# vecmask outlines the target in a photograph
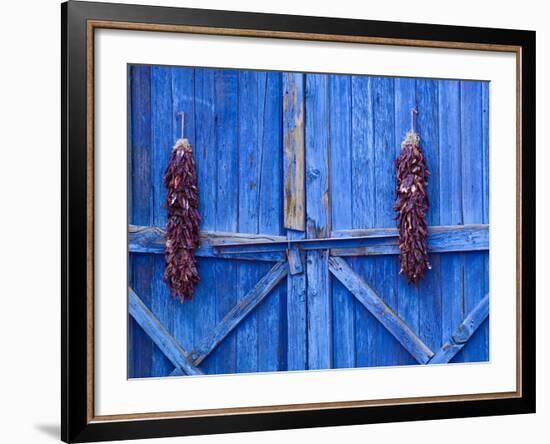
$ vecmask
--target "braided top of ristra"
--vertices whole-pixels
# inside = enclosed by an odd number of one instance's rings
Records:
[[[192,149],[187,139],[178,139],[172,151],[164,177],[164,183],[167,191],[166,202],[168,217],[165,246],[165,269],[164,278],[171,291],[172,296],[178,298],[182,302],[187,299],[192,299],[194,286],[199,282],[199,278],[194,253],[200,242],[198,200],[197,178],[194,158]]]
[[[413,131],[409,131],[402,143],[400,154],[396,161],[396,189],[397,199],[393,209],[398,213],[396,218],[398,221],[401,274],[405,275],[410,283],[418,283],[423,277],[426,268],[431,268],[428,258],[427,242],[428,232],[426,216],[429,206],[427,190],[429,172],[427,168],[426,161],[421,148],[419,135]]]

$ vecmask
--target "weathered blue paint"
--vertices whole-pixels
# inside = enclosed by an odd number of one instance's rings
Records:
[[[430,173],[428,188],[428,197],[430,201],[430,209],[427,215],[429,225],[439,225],[440,215],[440,176],[439,163],[440,155],[439,138],[438,93],[440,82],[435,80],[427,79],[416,79],[416,97],[418,104],[418,116],[416,120],[417,131],[421,138],[421,144],[429,167]],[[442,339],[442,307],[441,284],[442,279],[439,255],[431,255],[430,260],[432,268],[419,285],[419,337],[432,349],[436,349],[440,346]]]
[[[308,238],[324,238],[330,236],[330,207],[329,184],[329,140],[328,123],[329,113],[328,92],[328,76],[312,74],[306,76],[305,96],[306,120],[305,162],[306,168],[306,233]],[[332,367],[332,333],[330,293],[330,279],[328,267],[328,250],[316,250],[307,252],[306,266],[307,270],[308,364],[309,369],[319,369]]]
[[[129,142],[130,160],[132,174],[129,185],[132,190],[132,198],[129,210],[132,223],[143,225],[152,225],[153,221],[152,215],[151,168],[151,68],[146,66],[131,66],[129,70],[129,84],[131,107],[132,113],[130,117],[131,137]],[[128,377],[146,377],[152,375],[152,357],[153,343],[146,333],[137,325],[133,319],[129,319],[129,349],[136,352],[129,353],[128,366]],[[150,305],[151,297],[151,284],[155,259],[149,255],[138,254],[130,256],[130,264],[132,271],[130,284],[135,290],[144,294],[143,302]]]
[[[231,232],[236,232],[238,227],[238,193],[234,193],[238,186],[238,72],[229,70],[215,70],[215,122],[217,169],[217,174],[215,180],[217,186],[215,223],[216,231]],[[214,269],[217,277],[216,281],[216,323],[219,324],[227,313],[234,307],[237,301],[237,294],[233,289],[237,282],[237,264],[232,261],[217,261]],[[219,345],[214,356],[215,360],[216,373],[236,373],[236,335],[231,335]],[[224,275],[224,279],[218,278]]]
[[[330,156],[331,222],[334,237],[334,230],[340,230],[349,229],[352,225],[352,179],[350,174],[352,162],[351,156],[352,152],[351,147],[352,89],[351,76],[331,75],[329,79],[330,120],[329,124],[330,132],[330,151],[339,154]],[[332,279],[332,286],[333,352],[333,367],[338,368],[346,368],[355,367],[355,310],[354,299],[339,281]]]
[[[203,374],[201,370],[194,366],[190,359],[189,354],[184,350],[176,339],[166,330],[166,326],[150,311],[133,290],[129,287],[128,294],[128,312],[137,323],[148,335],[158,348],[163,357],[168,360],[179,370],[189,375],[196,375]]]
[[[239,92],[238,137],[240,142],[238,147],[239,153],[238,159],[239,165],[239,186],[238,190],[239,202],[238,215],[246,214],[246,217],[238,217],[238,231],[244,233],[258,233],[259,225],[261,162],[261,135],[263,131],[263,118],[260,112],[263,104],[259,86],[265,74],[254,71],[240,71],[239,75],[238,94]],[[243,320],[236,332],[237,349],[236,364],[236,371],[240,373],[257,372],[259,367],[258,350],[259,335],[258,328],[258,314],[253,312]],[[262,276],[262,272],[257,265],[247,266],[241,264],[238,269],[238,287],[239,293],[237,297],[240,301]]]
[[[175,67],[171,69],[172,73],[172,115],[170,116],[172,120],[172,140],[176,140],[181,137],[181,123],[180,118],[177,113],[183,112],[185,116],[185,128],[184,135],[189,141],[192,146],[196,146],[195,127],[195,72],[191,69]],[[197,299],[191,301],[188,309],[182,310],[172,306],[173,326],[173,335],[180,343],[185,350],[191,350],[195,342],[195,335],[193,319],[194,312]]]
[[[395,93],[395,148],[394,155],[396,159],[401,151],[400,143],[406,132],[410,130],[410,120],[409,115],[405,111],[416,106],[416,83],[415,79],[405,79],[395,78]],[[410,328],[417,333],[420,329],[419,304],[420,297],[418,293],[418,287],[413,285],[409,285],[406,280],[399,276],[396,278],[397,294],[397,313]],[[397,362],[404,365],[416,363],[416,360],[406,350],[400,350],[397,358]],[[433,235],[428,238],[433,240]]]
[[[198,181],[201,191],[199,197],[199,208],[202,220],[200,229],[216,231],[217,163],[216,116],[215,99],[215,71],[211,69],[195,69],[195,139],[194,152],[197,170]],[[216,269],[217,260],[201,259],[198,264],[201,281],[195,291],[193,305],[193,315],[195,344],[207,335],[217,325],[216,302],[217,304],[216,283],[217,278]],[[208,359],[201,367],[205,373],[216,373],[215,359]],[[189,309],[182,304],[179,310]]]
[[[430,359],[429,364],[435,364],[448,363],[468,342],[480,326],[487,318],[489,315],[489,295],[486,295],[477,305],[457,327],[453,333],[436,354]]]
[[[167,221],[165,206],[166,193],[163,181],[164,170],[171,152],[171,147],[166,145],[166,140],[172,139],[173,135],[172,82],[172,70],[152,66],[151,71],[151,103],[159,106],[151,106],[151,163],[153,226],[165,226]],[[151,298],[151,311],[165,328],[170,332],[174,331],[174,313],[177,301],[170,297],[168,288],[163,280],[154,278],[151,285],[152,292],[156,297]],[[157,375],[168,375],[174,367],[166,358],[163,352],[156,347],[153,351],[152,372]],[[164,258],[157,255],[154,259],[154,277],[162,276],[164,269]]]
[[[357,256],[394,255],[399,253],[398,240],[398,232],[396,228],[374,228],[355,230],[337,230],[332,232],[332,237],[317,239],[285,239],[281,236],[236,235],[206,232],[202,233],[201,245],[195,252],[198,257],[207,257],[246,260],[249,254],[254,261],[280,261],[284,256],[276,252],[286,252],[288,248],[299,248],[304,251],[331,249],[331,255],[340,256]],[[448,225],[429,228],[428,250],[433,253],[442,253],[489,250],[489,226],[481,223],[468,225]],[[130,252],[162,254],[164,250],[164,229],[160,227],[148,227],[129,225],[128,242]]]
[[[302,262],[303,262],[300,248],[298,246],[294,246],[287,249],[287,260],[289,265],[290,275],[302,274],[304,270]]]
[[[223,339],[253,310],[260,304],[287,274],[288,268],[286,262],[279,262],[268,272],[238,304],[234,306],[218,324],[195,348],[189,355],[195,365],[200,364],[205,358],[210,353],[221,344]]]
[[[440,155],[440,223],[444,225],[454,225],[463,223],[462,210],[462,189],[460,119],[460,81],[442,81],[439,85],[439,107],[438,111],[439,125],[439,144],[444,155]],[[463,281],[464,265],[462,255],[458,254],[442,255],[440,261],[442,276],[446,276],[441,282],[442,307],[446,307],[442,312],[442,336],[444,340],[450,336],[465,316],[463,306]]]
[[[370,77],[362,76],[352,76],[351,82],[352,96],[351,148],[352,208],[351,216],[353,229],[373,228],[375,224],[374,208],[375,204],[375,193],[374,182],[375,178],[374,149],[374,140],[372,86],[372,81]],[[371,316],[362,304],[354,299],[355,311],[355,365],[361,367],[372,365],[372,361],[369,346],[369,335],[376,320]],[[372,281],[374,272],[373,267],[369,266],[367,259],[354,258],[350,260],[350,266],[367,281]],[[338,156],[338,152],[333,152],[331,157]]]
[[[398,316],[369,285],[356,274],[343,259],[331,257],[329,261],[331,273],[358,299],[379,322],[385,329],[387,333],[392,335],[421,363],[427,363],[434,354],[402,320]],[[374,337],[375,341],[381,339]]]
[[[263,131],[261,137],[261,167],[262,175],[260,187],[259,233],[274,235],[287,234],[283,227],[283,170],[282,127],[282,84],[281,73],[270,72],[265,74],[265,80],[260,85],[260,91],[263,105],[261,114],[263,121]],[[286,286],[278,286],[258,308],[259,342],[259,371],[272,371],[286,369],[286,309],[287,291]]]
[[[194,354],[199,369],[206,374],[427,363],[433,353],[453,362],[487,361],[489,355],[488,322],[482,319],[465,345],[456,343],[455,333],[479,314],[479,303],[488,291],[488,242],[489,84],[481,82],[186,68],[131,66],[129,70],[129,283],[164,330],[182,349]],[[191,302],[180,304],[172,300],[163,281],[163,230],[166,218],[162,177],[171,148],[180,134],[177,112],[185,112],[185,136],[194,148],[199,183],[202,239],[197,255],[201,281]],[[394,162],[400,150],[399,144],[410,125],[410,107],[417,105],[419,113],[415,124],[432,173],[429,182],[430,257],[433,267],[419,286],[411,286],[399,275],[397,233],[392,209],[395,183]],[[183,375],[182,367],[150,340],[156,333],[145,332],[132,318],[129,325],[129,377]],[[284,268],[283,285],[273,285],[247,306],[274,262]],[[329,273],[329,263],[341,265],[338,280]]]
[[[292,240],[301,240],[305,238],[305,177],[305,152],[304,89],[304,74],[296,73],[282,73],[283,107],[283,178],[285,198],[285,209],[289,200],[290,209],[285,210],[285,227],[291,227],[287,232],[287,239]],[[289,274],[287,278],[287,308],[286,312],[287,328],[287,370],[303,370],[307,368],[307,348],[306,277],[304,260],[306,255],[301,255],[303,272],[298,274]],[[290,188],[291,196],[288,195]]]
[[[373,105],[374,149],[375,177],[374,181],[375,195],[375,204],[374,211],[376,228],[390,227],[395,223],[393,207],[393,200],[386,197],[395,195],[395,148],[396,142],[394,129],[395,125],[394,104],[394,79],[387,77],[373,77]],[[372,285],[376,287],[385,304],[393,310],[397,310],[397,302],[396,282],[399,270],[399,265],[394,256],[385,256],[371,260],[374,272]],[[386,350],[386,352],[373,354],[373,364],[378,366],[383,365],[392,365],[400,352],[401,346],[386,327],[379,322],[375,322],[371,330],[369,339],[372,349],[381,350]]]
[[[483,204],[483,193],[485,177],[488,173],[484,168],[484,154],[485,150],[483,129],[484,125],[482,83],[478,82],[461,81],[461,92],[460,99],[461,111],[462,182],[463,223],[471,223],[482,222],[486,211]],[[487,292],[485,280],[489,278],[486,263],[487,253],[482,253],[464,253],[464,302],[465,314],[472,310]],[[461,352],[460,360],[469,361],[483,361],[488,359],[488,323],[481,326]]]

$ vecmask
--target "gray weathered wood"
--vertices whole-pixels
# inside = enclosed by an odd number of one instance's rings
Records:
[[[194,349],[189,355],[192,360],[194,365],[199,365],[220,343],[250,312],[256,308],[275,287],[288,273],[288,266],[286,260],[276,264],[253,288],[240,302],[231,309],[223,319]]]
[[[434,354],[421,340],[399,317],[377,294],[372,288],[361,279],[349,266],[344,259],[332,257],[329,260],[329,267],[331,272],[367,309],[415,358],[419,363],[426,364]]]
[[[301,231],[305,231],[305,157],[304,134],[304,101],[303,74],[285,73],[283,80],[284,84],[283,115],[284,126],[283,131],[283,165],[285,181],[284,186],[284,224],[285,228]]]
[[[451,337],[432,358],[429,363],[432,364],[440,364],[447,363],[461,350],[476,331],[489,315],[489,295],[486,295],[467,316],[457,328],[454,332]]]
[[[186,352],[169,332],[164,327],[153,314],[145,305],[133,290],[129,287],[128,292],[128,308],[130,314],[158,347],[172,364],[189,375],[199,375],[204,373],[191,363]]]

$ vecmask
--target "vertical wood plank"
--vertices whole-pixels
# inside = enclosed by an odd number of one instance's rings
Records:
[[[482,193],[483,201],[483,223],[488,225],[489,221],[490,206],[489,199],[489,129],[490,115],[489,110],[490,82],[482,82],[481,86],[482,90],[482,138],[483,154],[482,161],[483,189]]]
[[[284,72],[282,76],[283,102],[283,181],[285,188],[285,227],[292,225],[287,222],[287,215],[298,212],[289,211],[287,202],[292,202],[292,208],[297,208],[301,205],[303,222],[294,226],[301,230],[305,230],[305,178],[304,113],[304,74]],[[300,274],[293,275],[289,273],[287,277],[287,362],[288,370],[303,370],[307,368],[306,297],[307,270]],[[303,239],[306,234],[302,231],[287,229],[287,235],[288,239]],[[296,189],[296,183],[301,184],[302,189]],[[287,196],[290,190],[293,196]]]
[[[352,228],[373,228],[375,223],[374,209],[375,205],[374,170],[374,139],[372,85],[371,78],[366,76],[352,76],[352,162],[351,166],[352,188]],[[356,366],[361,367],[369,366],[371,362],[371,355],[369,345],[369,333],[376,321],[359,301],[354,301],[355,309],[355,358]],[[368,282],[372,281],[374,269],[370,258],[356,258],[349,260],[350,266]]]
[[[395,78],[395,143],[394,160],[400,155],[401,147],[401,142],[410,128],[410,109],[416,106],[416,83],[415,79],[403,78]],[[403,276],[397,275],[397,290],[398,294],[397,307],[397,313],[403,320],[417,335],[419,331],[419,295],[417,286],[408,284],[407,279]],[[397,358],[398,363],[402,365],[418,363],[412,355],[402,348]],[[392,193],[392,199],[396,198],[395,187]],[[396,226],[395,220],[391,226]],[[392,164],[395,169],[395,161]],[[395,259],[399,264],[399,258]]]
[[[268,72],[260,85],[259,94],[260,102],[264,105],[260,108],[262,122],[261,145],[261,183],[259,189],[260,198],[259,219],[259,233],[281,234],[283,223],[283,183],[282,114],[282,81],[281,74],[276,72]],[[273,371],[286,368],[286,286],[277,286],[258,308],[259,342],[259,352],[260,371]]]
[[[440,224],[445,225],[459,225],[463,223],[462,216],[462,189],[460,127],[461,116],[460,111],[460,81],[445,80],[439,82],[439,109],[438,113],[439,121],[440,169]],[[441,281],[442,307],[442,341],[447,341],[461,322],[465,315],[463,311],[463,258],[461,253],[442,254],[440,259],[442,280]]]
[[[151,190],[153,201],[153,216],[152,225],[157,226],[166,226],[167,216],[165,204],[166,193],[163,181],[164,172],[175,140],[173,140],[172,87],[172,70],[167,67],[152,66],[151,71],[151,176]],[[174,326],[174,318],[173,314],[176,310],[178,302],[173,299],[163,279],[164,267],[164,257],[160,255],[153,255],[154,267],[151,289],[151,310],[163,326],[172,334]],[[154,346],[152,370],[151,376],[155,377],[166,376],[173,370],[173,366],[158,347]]]
[[[461,81],[461,137],[462,159],[462,198],[464,223],[481,223],[483,219],[483,189],[484,185],[483,164],[484,140],[483,131],[482,94],[482,82]],[[485,252],[464,253],[464,313],[469,313],[485,295]],[[485,325],[482,325],[461,352],[463,359],[468,362],[483,361],[487,359],[487,352],[486,348],[488,331]]]
[[[331,75],[329,79],[329,98],[330,120],[329,125],[330,135],[330,179],[331,201],[331,226],[332,230],[349,229],[352,225],[351,134],[352,105],[351,82],[351,76]],[[347,289],[336,279],[332,279],[333,344],[334,368],[350,368],[355,367],[355,312],[354,299]]]
[[[238,157],[238,135],[237,70],[215,70],[215,100],[217,173],[216,182],[217,186],[216,203],[216,231],[237,232],[238,220]],[[235,289],[237,268],[235,261],[224,261],[218,260],[215,267],[216,279],[216,315],[218,324],[237,302]],[[216,374],[234,373],[236,366],[236,338],[233,334],[228,336],[214,352],[216,363]]]
[[[439,149],[438,92],[438,81],[426,79],[416,79],[416,93],[418,106],[417,129],[430,173],[428,187],[428,196],[430,204],[430,208],[427,214],[428,225],[439,225],[440,217],[440,207],[439,196],[440,192]],[[432,269],[427,271],[423,280],[419,283],[420,337],[432,350],[437,350],[442,344],[442,307],[440,281],[441,272],[439,255],[433,253],[430,257]]]
[[[197,155],[197,150],[195,134],[195,103],[194,99],[195,85],[195,76],[193,68],[183,68],[175,67],[170,69],[172,70],[172,140],[175,141],[181,137],[181,123],[177,112],[184,112],[185,116],[185,129],[184,134],[193,148],[193,154],[196,159]],[[195,340],[193,324],[193,315],[197,298],[195,293],[193,299],[182,304],[177,304],[173,314],[174,320],[174,330],[173,334],[176,339],[186,351],[192,350]]]
[[[288,118],[284,120],[283,125],[284,136],[283,151],[284,195],[284,228],[300,231],[305,231],[305,158],[304,135],[304,109],[303,90],[304,74],[282,73],[284,90],[283,111]]]
[[[260,103],[258,93],[259,85],[265,74],[253,71],[239,71],[239,194],[239,210],[238,231],[244,233],[258,233],[259,221],[259,186],[261,182],[261,152],[260,141],[263,120],[260,113]],[[236,332],[237,349],[236,366],[236,372],[258,372],[258,320],[257,312],[255,311],[242,321]],[[241,299],[260,280],[262,271],[258,265],[240,263],[238,271],[238,298]]]
[[[490,115],[489,111],[490,89],[490,82],[482,82],[482,107],[483,119],[482,123],[483,143],[483,204],[483,223],[490,224],[490,208],[489,193],[490,189],[489,184],[490,180],[489,149],[489,129]],[[490,250],[484,253],[484,294],[490,294],[489,280],[490,272],[490,264],[489,260],[490,254]],[[479,327],[484,330],[485,344],[485,359],[490,361],[490,339],[489,322],[485,321],[484,325]]]
[[[394,155],[395,149],[394,92],[394,79],[387,77],[372,77],[373,108],[374,147],[375,178],[374,182],[375,192],[375,227],[389,227],[395,223],[393,210],[395,187],[395,176]],[[396,310],[397,304],[396,281],[399,269],[398,261],[395,256],[381,256],[373,259],[374,273],[372,285],[387,305]],[[369,343],[370,349],[373,354],[373,365],[394,365],[401,351],[402,347],[380,322],[374,322],[370,331]]]
[[[324,238],[330,236],[330,206],[328,166],[329,162],[329,141],[328,122],[329,118],[328,99],[328,79],[326,75],[306,74],[306,188],[307,238]],[[330,284],[328,266],[328,252],[323,250],[307,252],[307,278],[308,346],[308,358],[309,368],[314,369],[330,368],[332,363],[332,336],[330,290]]]
[[[134,65],[130,69],[130,96],[132,113],[131,118],[131,149],[132,175],[130,182],[133,191],[131,220],[132,224],[148,225],[152,224],[151,183],[151,161],[149,148],[151,141],[151,69],[147,66]],[[152,342],[139,326],[129,316],[129,336],[132,341],[129,348],[129,378],[150,377],[152,362]],[[144,303],[150,304],[151,285],[153,260],[149,255],[141,254],[133,254],[132,261],[133,270],[131,284],[134,289],[142,295]]]
[[[216,227],[217,166],[217,145],[215,119],[215,87],[214,70],[205,68],[197,68],[195,72],[195,135],[196,139],[195,154],[199,193],[199,207],[202,221],[201,230],[215,231]],[[195,291],[194,300],[194,333],[195,345],[201,341],[216,324],[216,277],[215,266],[216,260],[210,259],[200,259],[199,264],[199,273],[201,280]],[[201,369],[208,374],[215,373],[215,360],[212,355],[201,364]]]
[[[127,150],[127,196],[128,194],[127,210],[128,224],[131,224],[133,211],[132,208],[133,196],[132,198],[133,182],[132,166],[133,160],[133,151],[132,147],[133,141],[133,129],[132,124],[133,118],[132,103],[133,99],[132,95],[133,75],[134,71],[132,65],[127,65]],[[131,378],[134,373],[134,355],[135,351],[133,347],[134,343],[134,331],[136,327],[130,315],[127,319],[127,336],[128,334],[127,343],[128,348],[127,355],[127,378]],[[134,281],[134,275],[133,271],[134,267],[134,255],[128,251],[127,255],[128,259],[128,264],[127,287],[130,287]]]

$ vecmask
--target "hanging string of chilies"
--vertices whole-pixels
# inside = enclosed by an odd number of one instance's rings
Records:
[[[411,108],[411,127],[401,144],[401,150],[396,162],[396,189],[397,199],[393,209],[398,213],[396,220],[398,219],[400,259],[400,273],[407,277],[409,283],[416,284],[422,279],[426,268],[432,269],[428,259],[427,244],[428,230],[426,220],[426,213],[429,207],[429,203],[427,195],[427,180],[430,173],[427,168],[426,161],[421,148],[419,135],[414,131],[414,114],[418,114],[417,108]]]
[[[192,148],[188,140],[184,138],[184,113],[178,113],[181,117],[181,137],[174,146],[164,176],[164,183],[167,190],[166,202],[168,217],[165,246],[165,267],[164,278],[171,291],[172,296],[183,302],[192,298],[194,287],[199,281],[199,277],[194,254],[200,243],[200,236],[199,231],[200,217],[198,209],[198,192],[196,171]]]

